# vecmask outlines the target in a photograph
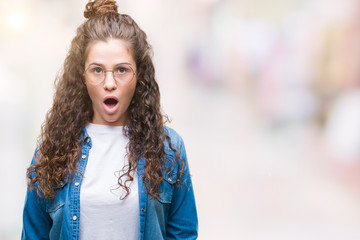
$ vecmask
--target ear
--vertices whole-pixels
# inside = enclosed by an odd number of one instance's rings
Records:
[[[85,74],[82,75],[82,80],[81,80],[84,85],[87,86],[86,77],[85,79]]]

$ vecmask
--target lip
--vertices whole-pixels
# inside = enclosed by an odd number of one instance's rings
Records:
[[[103,103],[104,109],[106,113],[110,115],[115,113],[118,108],[119,104],[119,99],[115,96],[106,96],[105,98],[104,96]],[[105,101],[109,99],[113,99],[117,101],[118,102],[114,105],[111,105],[105,104]]]

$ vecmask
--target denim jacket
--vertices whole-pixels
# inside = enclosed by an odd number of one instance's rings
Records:
[[[185,160],[187,166],[186,171],[181,180],[182,186],[176,186],[177,178],[177,166],[173,166],[174,171],[163,171],[164,180],[160,186],[160,196],[158,200],[152,198],[146,193],[146,189],[142,179],[145,163],[144,159],[139,159],[137,169],[138,177],[140,220],[138,236],[139,240],[183,239],[189,240],[197,238],[197,234],[198,223],[194,195],[188,167],[185,149],[182,139],[175,131],[165,126],[165,133],[170,137],[172,146],[180,150],[180,157]],[[44,239],[57,240],[75,240],[79,239],[80,204],[80,192],[82,181],[82,174],[84,174],[91,145],[91,140],[84,127],[84,132],[85,142],[82,146],[82,151],[78,166],[78,170],[81,174],[76,173],[73,181],[65,184],[57,193],[55,199],[45,199],[40,197],[36,194],[36,190],[27,190],[23,215],[23,223],[22,240],[40,240]],[[175,156],[175,153],[171,149],[167,140],[165,143],[165,150],[168,155]],[[35,156],[31,162],[35,164]]]

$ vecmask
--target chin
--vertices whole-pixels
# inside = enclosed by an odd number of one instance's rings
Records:
[[[115,119],[105,119],[104,118],[105,122],[113,123],[119,121]]]
[[[105,119],[104,117],[104,121],[108,123],[108,124],[115,125],[124,125],[125,121],[124,121],[120,118],[109,118]]]

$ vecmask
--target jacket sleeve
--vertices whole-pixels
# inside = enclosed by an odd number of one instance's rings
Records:
[[[198,233],[198,220],[193,189],[185,149],[185,148],[183,143],[181,139],[180,148],[180,157],[185,161],[186,165],[186,169],[185,174],[182,175],[180,187],[175,185],[171,205],[169,212],[166,230],[166,239],[184,239],[188,240],[197,239]]]
[[[46,200],[38,196],[35,189],[30,190],[29,187],[27,189],[23,213],[23,226],[21,240],[42,240],[49,239],[49,234],[52,222],[51,218],[46,211]],[[33,165],[35,162],[35,154],[31,164]]]

